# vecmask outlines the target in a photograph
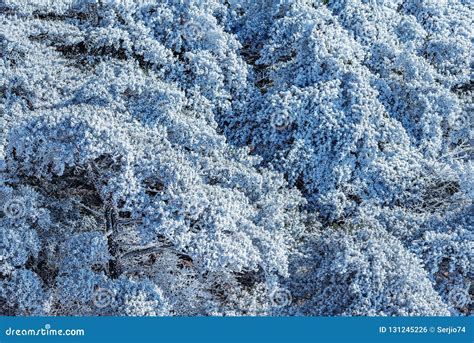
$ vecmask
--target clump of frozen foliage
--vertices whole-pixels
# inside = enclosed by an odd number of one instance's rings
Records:
[[[183,0],[98,1],[76,0],[49,1],[9,0],[0,3],[0,313],[11,315],[114,315],[137,316],[189,315],[460,315],[472,312],[473,193],[471,132],[472,92],[472,7],[465,1],[450,1],[442,8],[433,1],[309,0],[254,1]]]
[[[303,315],[380,315],[384,316],[397,315],[409,316],[418,315],[449,315],[447,307],[435,291],[419,259],[405,249],[400,241],[380,227],[373,227],[369,223],[360,225],[348,225],[344,228],[328,229],[317,234],[310,239],[304,250],[307,255],[307,260],[298,260],[295,266],[294,276],[290,282],[296,304],[291,310]]]

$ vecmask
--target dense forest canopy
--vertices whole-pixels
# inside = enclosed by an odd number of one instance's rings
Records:
[[[474,4],[467,0],[91,0],[0,0],[0,313],[4,315],[124,315],[128,316],[195,315],[470,315],[473,307],[473,171],[472,152]]]

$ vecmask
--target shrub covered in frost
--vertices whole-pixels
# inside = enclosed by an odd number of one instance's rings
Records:
[[[261,1],[219,0],[109,1],[65,0],[52,2],[7,0],[0,4],[0,313],[16,315],[257,315],[280,314],[331,315],[467,315],[472,309],[472,158],[470,117],[472,110],[472,7],[464,1],[449,1],[442,9],[432,1],[305,0]]]
[[[420,315],[448,315],[449,311],[435,290],[420,262],[412,253],[408,252],[398,240],[380,227],[371,227],[369,223],[367,226],[349,226],[326,230],[310,240],[305,247],[306,260],[297,260],[294,267],[294,277],[290,282],[295,304],[292,310],[298,314],[311,315],[380,315],[384,316],[397,315],[407,316]]]

